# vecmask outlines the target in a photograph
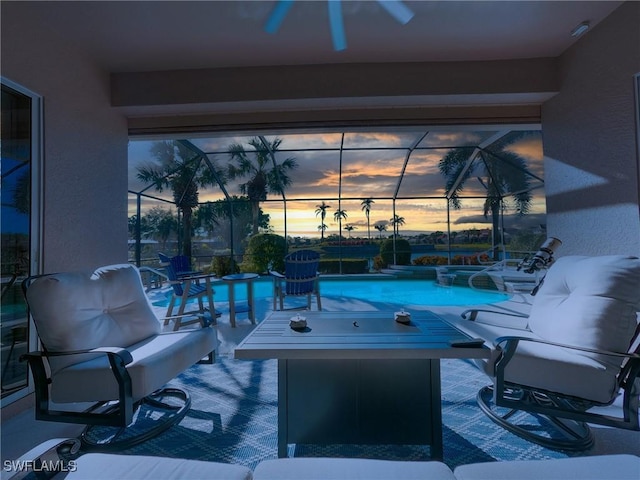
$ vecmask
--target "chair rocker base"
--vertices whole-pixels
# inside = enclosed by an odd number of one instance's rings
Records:
[[[108,452],[124,450],[153,438],[182,420],[191,407],[191,398],[186,391],[176,388],[164,387],[141,400],[136,404],[132,423],[125,427],[119,427],[99,425],[88,425],[81,434],[82,450],[89,452]],[[106,414],[120,407],[116,404],[107,407]]]
[[[476,400],[482,411],[495,423],[512,433],[526,440],[552,450],[573,451],[582,451],[591,447],[595,441],[588,425],[584,422],[537,413],[533,413],[522,410],[496,406],[494,400],[494,386],[490,385],[482,388],[478,393]],[[539,425],[525,424],[518,425],[509,419],[519,412],[525,413],[529,416],[534,417]],[[512,390],[508,393],[515,398],[521,399],[526,396],[535,398],[535,394],[521,390]],[[537,428],[549,431],[549,436],[541,435],[532,432]],[[537,402],[545,402],[544,397],[533,399]],[[498,408],[502,408],[503,412],[499,413]]]

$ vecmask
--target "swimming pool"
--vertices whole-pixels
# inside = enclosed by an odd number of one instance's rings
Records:
[[[350,278],[338,277],[326,277],[320,279],[320,292],[322,298],[330,298],[338,300],[342,298],[356,299],[371,302],[396,304],[400,306],[417,305],[449,306],[454,305],[461,306],[488,303],[493,303],[506,300],[510,297],[502,292],[479,291],[459,286],[444,287],[436,284],[435,280],[429,279],[400,279],[390,276],[354,276]],[[255,299],[272,298],[273,292],[272,278],[262,277],[254,282],[254,293]],[[224,284],[214,283],[215,297],[215,302],[228,302],[228,288]],[[236,301],[246,301],[246,287],[238,284],[235,288]],[[164,300],[160,302],[154,301],[154,306],[163,306],[167,304]]]

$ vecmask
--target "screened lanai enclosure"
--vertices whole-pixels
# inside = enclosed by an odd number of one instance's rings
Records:
[[[140,266],[157,264],[157,253],[189,255],[195,268],[223,274],[233,271],[263,272],[277,266],[277,258],[295,249],[308,248],[321,252],[321,273],[367,273],[383,270],[391,264],[420,265],[474,264],[495,261],[517,253],[535,250],[545,237],[545,203],[541,131],[533,127],[476,127],[445,128],[363,128],[343,130],[263,131],[130,140],[129,150],[129,260]]]

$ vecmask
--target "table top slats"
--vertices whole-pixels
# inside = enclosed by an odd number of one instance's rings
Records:
[[[420,359],[459,358],[489,358],[490,350],[486,346],[467,348],[451,347],[449,342],[469,339],[468,336],[429,311],[411,312],[411,325],[400,324],[394,320],[394,312],[301,312],[307,320],[307,328],[303,331],[293,331],[288,324],[294,316],[289,312],[274,312],[257,326],[235,349],[235,359],[355,359],[394,358],[401,359],[416,358]]]

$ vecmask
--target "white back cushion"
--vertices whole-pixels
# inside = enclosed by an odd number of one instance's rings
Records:
[[[127,347],[160,332],[160,324],[153,312],[144,291],[140,276],[136,267],[128,264],[120,264],[99,268],[93,274],[79,273],[59,273],[42,277],[35,280],[27,290],[27,300],[42,343],[49,352],[71,351],[89,349],[100,347]],[[55,357],[49,359],[53,373],[70,364],[77,363],[88,358]]]
[[[636,327],[636,312],[640,310],[640,259],[631,256],[614,255],[610,256],[568,256],[559,258],[549,270],[542,286],[535,297],[530,314],[529,327],[533,333],[547,340],[572,345],[619,352],[626,352]]]

